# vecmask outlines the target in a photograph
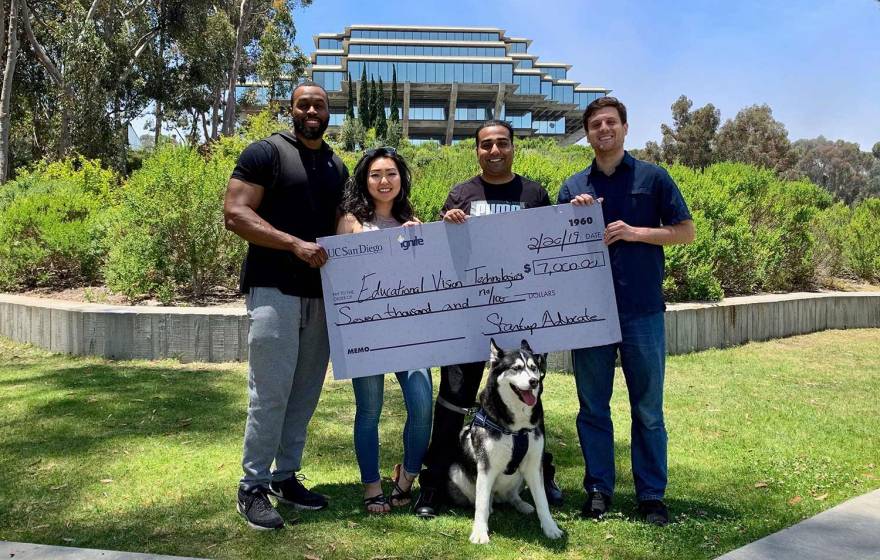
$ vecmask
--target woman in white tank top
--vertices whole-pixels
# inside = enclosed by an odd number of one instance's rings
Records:
[[[412,485],[421,468],[430,438],[433,399],[432,382],[429,369],[397,372],[395,374],[403,393],[407,414],[403,432],[404,457],[402,463],[395,465],[392,475],[393,488],[388,500],[384,497],[379,470],[379,450],[378,427],[384,396],[385,375],[378,375],[352,379],[356,405],[354,428],[354,444],[364,490],[364,507],[370,513],[388,513],[392,506],[407,506],[410,502]],[[338,223],[337,234],[355,233],[417,224],[409,199],[411,174],[403,158],[392,148],[378,148],[364,153],[346,187],[342,207],[344,214]]]

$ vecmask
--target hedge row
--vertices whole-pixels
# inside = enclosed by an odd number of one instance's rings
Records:
[[[97,162],[78,158],[19,171],[17,180],[0,188],[0,289],[13,290],[41,286],[72,286],[102,283],[134,300],[152,296],[167,302],[180,298],[198,299],[217,286],[234,287],[246,244],[223,228],[221,200],[237,155],[248,142],[271,131],[272,123],[255,120],[242,136],[222,139],[206,155],[190,148],[165,145],[144,159],[143,166],[125,182]],[[742,164],[720,163],[699,172],[680,165],[668,169],[681,188],[694,216],[698,236],[694,244],[667,248],[667,277],[664,288],[669,300],[716,300],[725,295],[806,289],[827,276],[849,276],[872,281],[880,280],[880,199],[868,199],[854,208],[834,203],[828,193],[808,182],[781,181],[770,171]],[[400,150],[412,167],[414,176],[413,202],[419,217],[426,221],[436,219],[449,187],[478,173],[473,141],[449,147],[404,145]],[[515,170],[544,184],[554,199],[563,179],[588,165],[593,153],[583,146],[558,147],[551,141],[518,141]],[[341,153],[347,164],[352,168],[359,154]]]

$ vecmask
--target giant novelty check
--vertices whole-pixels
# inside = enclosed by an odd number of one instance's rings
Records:
[[[321,270],[334,379],[344,379],[418,368],[488,360],[490,337],[503,348],[518,347],[524,338],[537,353],[614,343],[621,339],[607,246],[603,242],[604,225],[600,206],[561,205],[471,218],[464,224],[437,223],[322,238],[318,240],[330,257]]]

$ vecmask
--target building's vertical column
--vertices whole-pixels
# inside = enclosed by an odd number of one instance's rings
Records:
[[[402,133],[405,138],[409,138],[409,116],[411,84],[408,80],[407,82],[404,82],[403,92],[402,123]]]
[[[457,95],[458,83],[452,83],[451,88],[447,123],[445,139],[445,145],[451,145],[453,137],[457,99]]]
[[[497,120],[501,120],[505,117],[502,114],[502,110],[504,103],[506,91],[505,84],[500,82],[498,85],[498,91],[496,97],[493,118]]]

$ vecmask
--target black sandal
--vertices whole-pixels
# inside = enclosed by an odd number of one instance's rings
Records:
[[[412,499],[412,485],[409,490],[404,491],[399,485],[400,477],[406,478],[405,472],[401,464],[396,464],[393,469],[392,476],[393,488],[390,497],[391,507],[404,507],[408,506]],[[406,504],[398,503],[404,500],[409,500]],[[415,482],[415,476],[412,481]]]
[[[389,512],[384,510],[384,506],[388,504],[388,502],[383,492],[374,496],[363,499],[363,504],[365,509],[368,514],[386,514]],[[374,505],[383,506],[383,511],[373,511],[368,508]]]

